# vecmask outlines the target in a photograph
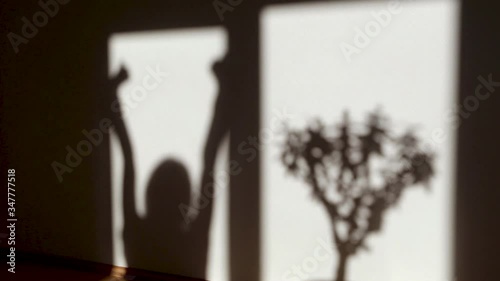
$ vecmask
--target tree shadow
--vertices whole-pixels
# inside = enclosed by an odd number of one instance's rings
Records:
[[[332,236],[338,256],[338,263],[334,273],[335,281],[346,281],[349,260],[361,250],[368,250],[367,239],[371,234],[381,231],[384,217],[389,209],[399,203],[404,192],[410,188],[428,185],[434,174],[434,153],[427,148],[412,130],[399,134],[395,133],[384,124],[384,119],[380,112],[370,113],[367,123],[362,124],[363,130],[355,132],[346,111],[342,124],[328,127],[319,121],[305,129],[289,130],[283,147],[281,160],[287,171],[306,183],[316,200],[324,207],[331,225]],[[378,166],[380,183],[376,183],[371,180],[374,173],[372,158],[387,160]]]

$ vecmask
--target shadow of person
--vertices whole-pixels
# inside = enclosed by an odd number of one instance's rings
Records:
[[[189,276],[203,277],[205,265],[197,262],[197,255],[192,247],[200,234],[183,230],[184,221],[177,208],[179,204],[190,200],[190,194],[191,186],[187,170],[184,165],[173,159],[165,159],[153,173],[146,188],[146,203],[147,213],[143,219],[136,216],[126,218],[123,236],[125,244],[125,252],[128,264],[137,267]],[[128,209],[134,206],[123,206]],[[205,253],[197,253],[202,256]]]
[[[128,78],[127,70],[122,67],[119,73],[109,81],[108,88],[110,94],[108,102],[115,105],[112,113],[113,127],[119,139],[124,159],[123,196],[124,228],[123,235],[125,252],[128,265],[133,267],[205,279],[207,266],[209,243],[209,234],[212,217],[214,186],[213,172],[218,149],[229,129],[229,92],[226,74],[229,70],[227,66],[227,57],[213,64],[213,70],[220,86],[208,135],[205,145],[203,159],[203,171],[201,181],[200,195],[191,199],[191,186],[189,174],[184,165],[175,159],[167,159],[160,163],[153,173],[147,185],[146,194],[146,203],[147,213],[144,218],[139,217],[136,211],[135,198],[135,169],[131,143],[118,101],[117,90],[120,84]],[[203,206],[194,220],[187,225],[185,220],[178,207],[187,202],[192,206]],[[200,204],[199,199],[205,202]]]

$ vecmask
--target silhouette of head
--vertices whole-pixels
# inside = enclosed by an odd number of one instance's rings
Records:
[[[183,219],[179,212],[178,204],[185,203],[185,204],[189,203],[191,187],[188,172],[184,165],[177,161],[172,159],[166,159],[156,169],[150,179],[148,184],[146,197],[147,209],[147,218],[151,218],[160,219],[164,221],[167,220],[171,222],[179,222],[179,226]]]

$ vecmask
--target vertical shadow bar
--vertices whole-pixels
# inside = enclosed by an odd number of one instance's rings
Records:
[[[500,172],[499,174],[500,142],[499,124],[500,118],[500,85],[500,40],[498,33],[500,18],[498,14],[500,3],[483,0],[464,0],[462,6],[461,38],[459,90],[459,105],[467,111],[460,119],[461,123],[459,131],[458,153],[457,187],[455,257],[455,281],[479,280],[484,281],[498,280],[500,260],[500,225],[498,217],[500,213]],[[488,81],[490,75],[496,86],[491,84],[487,86],[482,82],[480,77]],[[479,100],[477,108],[475,104]]]
[[[252,160],[248,154],[242,154],[238,147],[244,143],[246,148],[250,147],[248,137],[258,137],[260,124],[259,71],[259,34],[258,5],[253,2],[243,2],[228,19],[229,47],[228,53],[232,63],[235,67],[235,73],[231,74],[231,84],[234,91],[231,106],[232,116],[230,138],[230,161],[238,163],[242,170],[238,175],[232,176],[230,181],[229,210],[229,234],[230,280],[237,281],[260,281],[260,177],[259,166],[260,162],[259,151],[255,149],[255,156]]]
[[[113,220],[113,213],[111,175],[111,163],[110,140],[109,131],[103,133],[103,139],[94,156],[94,173],[93,182],[94,182],[97,219],[97,240],[99,252],[99,258],[101,262],[113,264],[114,262]],[[96,102],[95,106],[96,112],[93,119],[93,128],[100,128],[100,124],[105,118],[110,118],[109,113],[111,105],[106,103],[105,96],[110,94],[105,89],[105,83],[107,83],[108,73],[109,54],[108,49],[108,40],[110,35],[106,34],[100,34],[100,36],[96,35],[98,42],[99,50],[96,55],[96,61],[101,62],[96,67],[96,72],[93,80],[95,89],[94,93]]]

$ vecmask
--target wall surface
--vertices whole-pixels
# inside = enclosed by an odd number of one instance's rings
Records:
[[[52,254],[108,263],[112,262],[110,186],[109,167],[109,147],[106,138],[69,173],[65,173],[60,183],[51,165],[54,161],[64,163],[68,153],[66,147],[76,148],[85,137],[81,131],[96,128],[104,110],[102,106],[102,86],[108,73],[107,42],[109,34],[120,31],[155,29],[179,26],[219,25],[220,21],[210,1],[140,1],[121,1],[73,0],[64,5],[36,32],[32,32],[28,41],[19,45],[19,52],[15,52],[7,36],[11,32],[22,35],[23,17],[31,19],[36,12],[42,10],[37,1],[6,0],[2,2],[0,18],[2,35],[0,77],[1,100],[0,123],[0,154],[2,175],[9,168],[15,168],[17,177],[16,206],[19,221],[17,231],[17,246],[19,250]],[[498,172],[500,100],[497,89],[488,100],[480,105],[480,109],[464,120],[459,130],[457,171],[456,266],[457,280],[497,280],[500,248],[498,216],[500,212],[500,176]],[[478,84],[477,77],[492,74],[493,80],[500,80],[499,4],[484,0],[464,0],[462,8],[459,101],[463,101],[474,92]],[[232,276],[244,276],[248,266],[257,277],[259,264],[245,262],[245,256],[235,255],[244,252],[254,260],[259,258],[259,249],[255,244],[245,244],[245,235],[258,235],[258,231],[246,232],[248,225],[258,225],[259,216],[251,213],[248,221],[232,217],[231,262]],[[257,42],[258,21],[248,15],[249,22],[243,23],[234,22],[237,28],[230,29],[232,40],[229,46],[238,46],[243,52],[235,55],[241,58],[240,63],[258,59],[257,45],[248,45],[248,41]],[[258,64],[238,79],[243,93],[257,92]],[[245,117],[234,122],[235,127],[253,121],[258,124],[258,100],[251,98]],[[258,185],[258,166],[252,165],[233,185]],[[251,201],[258,205],[258,193],[244,195],[232,194],[235,203]],[[231,135],[237,140],[258,132],[258,125]],[[243,15],[243,5],[231,15]],[[239,142],[235,141],[230,151],[235,154]],[[248,215],[243,207],[238,215]],[[2,211],[1,219],[5,221],[6,214]]]

